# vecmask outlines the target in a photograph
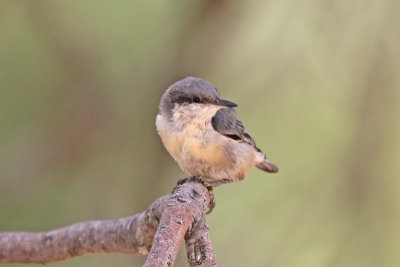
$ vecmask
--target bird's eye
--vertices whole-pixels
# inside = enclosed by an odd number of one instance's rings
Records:
[[[198,103],[201,101],[199,97],[195,96],[192,98],[193,102]]]

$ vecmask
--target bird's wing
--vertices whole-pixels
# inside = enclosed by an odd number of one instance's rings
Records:
[[[227,137],[240,142],[246,143],[250,145],[256,149],[259,150],[256,146],[255,142],[246,128],[241,121],[236,118],[234,109],[230,108],[224,108],[217,111],[217,112],[212,119],[212,125],[215,131]]]
[[[212,125],[215,131],[227,137],[242,143],[246,143],[252,146],[255,150],[259,152],[262,157],[263,157],[261,161],[255,165],[262,170],[267,172],[274,173],[278,172],[278,169],[276,165],[268,160],[266,158],[265,154],[256,146],[255,142],[246,128],[235,116],[235,112],[233,108],[224,108],[217,111],[217,112],[212,119]]]

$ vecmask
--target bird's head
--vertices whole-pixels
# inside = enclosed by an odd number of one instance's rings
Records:
[[[188,77],[174,83],[174,84],[169,87],[162,97],[160,105],[160,113],[169,116],[172,114],[173,109],[187,106],[188,109],[197,110],[201,108],[213,108],[217,109],[225,107],[236,107],[237,104],[220,98],[217,89],[212,84],[205,80],[193,77]]]

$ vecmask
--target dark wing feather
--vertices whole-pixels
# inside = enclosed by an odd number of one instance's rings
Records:
[[[246,143],[250,145],[259,152],[264,155],[264,161],[257,163],[255,166],[264,171],[272,173],[277,173],[278,169],[276,165],[266,159],[265,154],[261,150],[257,148],[255,142],[246,128],[243,123],[236,119],[235,112],[232,108],[224,108],[217,111],[217,112],[212,119],[212,125],[215,131],[227,137],[240,142]]]
[[[237,141],[247,143],[252,146],[257,150],[255,142],[246,128],[243,123],[238,120],[235,115],[235,111],[231,108],[224,108],[217,111],[217,112],[212,119],[212,125],[214,130],[227,137]]]

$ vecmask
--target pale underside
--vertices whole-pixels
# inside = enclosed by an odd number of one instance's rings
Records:
[[[212,181],[237,182],[243,179],[245,176],[254,165],[264,160],[264,155],[256,150],[251,145],[231,139],[215,131],[211,123],[211,119],[221,107],[213,105],[186,105],[185,107],[175,106],[173,114],[174,114],[170,120],[159,114],[156,120],[157,129],[161,137],[163,143],[167,150],[178,163],[182,170],[191,175],[201,175],[205,180]]]

